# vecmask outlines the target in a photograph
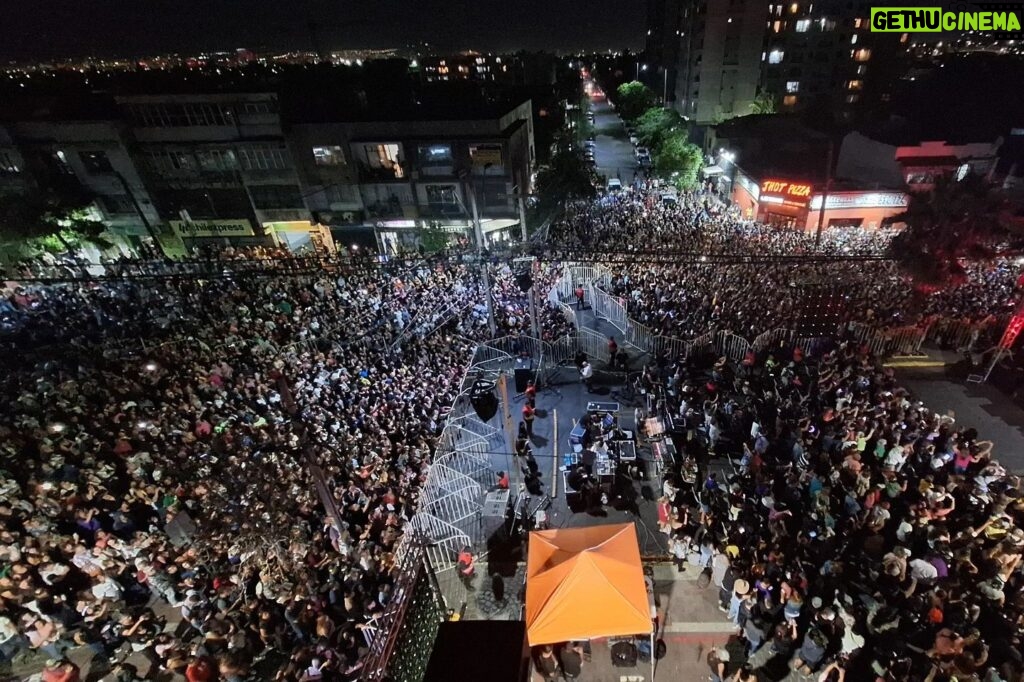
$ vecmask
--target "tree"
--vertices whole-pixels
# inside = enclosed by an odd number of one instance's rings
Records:
[[[618,100],[616,104],[618,112],[622,118],[628,121],[633,121],[637,119],[645,112],[654,106],[657,100],[655,93],[645,85],[636,80],[619,86],[617,90]]]
[[[667,135],[677,131],[686,129],[686,123],[682,116],[673,110],[657,107],[653,107],[644,112],[636,121],[637,136],[642,144],[652,149],[657,150]]]
[[[90,242],[104,248],[111,245],[99,236],[105,229],[105,225],[89,213],[93,199],[92,195],[82,189],[63,189],[50,188],[32,191],[26,194],[0,194],[0,240],[7,242],[23,242],[35,247],[53,251],[67,251],[73,255],[82,242]]]
[[[596,177],[591,167],[576,153],[566,150],[559,150],[552,158],[550,164],[539,171],[537,177],[537,193],[539,198],[541,213],[550,211],[566,200],[577,198],[591,198],[596,195],[595,186]]]
[[[659,175],[670,180],[680,189],[689,189],[696,186],[703,159],[703,155],[700,148],[689,142],[684,134],[676,132],[667,135],[654,156],[654,166]]]
[[[1003,221],[1000,214],[1001,202],[982,177],[969,173],[960,181],[950,178],[940,179],[931,191],[912,194],[906,211],[892,218],[891,223],[905,223],[905,229],[894,238],[890,246],[891,253],[917,281],[924,284],[939,285],[954,283],[963,277],[964,270],[959,261],[963,258],[983,258],[991,256],[1000,242],[1013,235],[1008,222]]]
[[[772,114],[776,113],[776,105],[774,97],[766,91],[760,90],[751,104],[751,114]]]

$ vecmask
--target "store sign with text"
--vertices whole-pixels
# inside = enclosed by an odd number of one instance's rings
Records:
[[[812,188],[811,184],[799,183],[777,180],[767,180],[762,182],[760,189],[762,196],[766,195],[782,197],[784,200],[799,203],[807,203],[811,197]]]
[[[245,219],[235,220],[193,220],[189,221],[173,220],[169,221],[170,226],[180,236],[184,238],[209,237],[253,236],[254,232],[250,221]]]

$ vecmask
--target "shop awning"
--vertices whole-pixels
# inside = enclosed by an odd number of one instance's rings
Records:
[[[653,629],[647,592],[640,557],[635,525],[630,523],[532,532],[529,539],[527,570],[526,611],[527,637],[531,646],[599,637],[626,636],[651,633]]]
[[[703,167],[702,172],[705,176],[711,176],[720,175],[724,173],[724,169],[715,163],[714,165]]]
[[[517,219],[481,219],[481,229],[486,234],[508,228],[518,226],[519,222]]]

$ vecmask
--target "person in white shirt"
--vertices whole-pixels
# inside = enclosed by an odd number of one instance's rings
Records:
[[[581,377],[587,388],[588,392],[592,392],[593,388],[593,381],[594,371],[592,365],[585,360],[580,370]]]

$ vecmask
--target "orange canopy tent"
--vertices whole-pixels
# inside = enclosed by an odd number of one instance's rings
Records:
[[[532,532],[529,539],[526,592],[526,615],[527,637],[531,646],[599,637],[626,636],[653,633],[654,627],[641,562],[635,524],[629,523]]]

